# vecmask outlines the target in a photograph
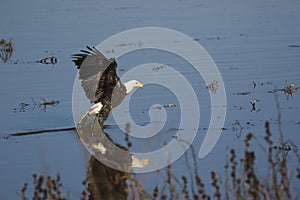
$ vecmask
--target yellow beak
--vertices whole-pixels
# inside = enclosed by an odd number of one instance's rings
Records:
[[[138,84],[138,88],[144,88],[144,85],[142,84]]]

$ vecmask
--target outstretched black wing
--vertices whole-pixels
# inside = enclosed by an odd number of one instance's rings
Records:
[[[115,59],[108,59],[103,55],[94,47],[93,48],[87,47],[88,51],[86,50],[81,50],[82,53],[73,55],[73,61],[76,65],[79,70],[79,79],[81,79],[81,85],[84,90],[86,95],[91,103],[96,103],[100,102],[103,106],[99,115],[105,120],[108,116],[112,108],[120,104],[126,95],[126,88],[121,82],[116,72],[117,68],[117,64]]]
[[[81,50],[82,53],[73,55],[73,61],[76,65],[79,70],[79,79],[81,79],[81,84],[84,90],[86,95],[91,102],[92,103],[102,102],[102,100],[111,101],[112,95],[113,90],[116,85],[123,86],[119,88],[122,89],[121,93],[126,92],[126,90],[118,77],[116,72],[117,64],[115,59],[108,59],[103,55],[94,47],[93,48],[87,47],[88,51],[86,50]]]

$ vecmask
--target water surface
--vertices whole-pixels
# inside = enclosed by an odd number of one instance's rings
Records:
[[[25,131],[73,127],[72,110],[72,89],[76,70],[70,58],[71,54],[76,53],[87,45],[96,45],[113,34],[132,28],[150,26],[170,28],[184,33],[193,38],[205,48],[215,61],[223,77],[227,94],[227,115],[224,130],[215,148],[205,159],[198,161],[199,173],[208,181],[208,172],[213,168],[222,173],[225,159],[225,151],[228,146],[243,150],[243,138],[248,131],[260,138],[264,135],[264,122],[269,119],[275,141],[278,136],[277,110],[274,95],[268,92],[276,88],[284,88],[286,80],[298,87],[300,74],[299,66],[300,62],[300,33],[299,15],[300,3],[296,1],[256,1],[243,2],[232,0],[228,2],[193,1],[147,2],[133,1],[126,3],[122,1],[111,3],[112,2],[55,0],[50,2],[42,1],[28,1],[24,2],[10,1],[2,2],[0,18],[0,37],[5,39],[14,38],[16,51],[8,63],[0,63],[0,108],[1,112],[0,119],[0,164],[0,199],[16,199],[16,192],[20,191],[24,182],[30,182],[32,173],[55,175],[60,172],[65,189],[74,199],[78,197],[83,188],[81,182],[86,176],[89,155],[82,146],[74,131],[47,133],[25,136],[9,136],[9,134]],[[193,146],[198,150],[205,134],[209,121],[209,104],[208,92],[202,79],[195,75],[189,64],[173,55],[151,50],[129,54],[118,59],[120,69],[128,70],[134,65],[150,62],[157,62],[186,69],[183,73],[195,87],[202,88],[197,94],[202,111],[199,131]],[[150,85],[143,90],[137,90],[133,95],[131,111],[136,123],[145,124],[150,120],[145,112],[154,103],[165,105],[169,103],[178,104],[174,95],[165,89],[155,85]],[[299,92],[288,99],[281,91],[278,96],[282,118],[282,127],[286,139],[290,139],[295,145],[299,145]],[[180,107],[167,109],[170,118],[164,129],[166,133],[161,140],[147,140],[148,147],[154,149],[161,146],[165,140],[172,136],[172,131],[180,115]],[[117,142],[124,143],[124,136],[117,127],[113,126],[107,130]],[[48,101],[58,100],[59,104],[45,108],[35,106],[31,98],[42,104],[40,97]],[[145,182],[145,187],[152,190],[156,181],[152,174],[145,174],[141,179]],[[186,169],[184,159],[180,159],[172,166],[177,174],[183,173]],[[44,58],[54,56],[59,60],[54,66],[35,62]],[[251,112],[250,100],[259,99],[257,106],[258,112]],[[237,121],[241,124],[242,130],[238,135],[234,128]],[[22,110],[19,103],[30,104]],[[296,162],[288,165],[294,171]],[[106,123],[113,124],[113,118]],[[258,157],[258,163],[265,158]],[[257,85],[253,89],[253,80]],[[240,95],[244,92],[250,93],[246,95]],[[173,78],[171,74],[166,78]],[[294,189],[300,185],[293,185]],[[132,140],[138,144],[138,140]],[[120,75],[125,72],[119,71]]]

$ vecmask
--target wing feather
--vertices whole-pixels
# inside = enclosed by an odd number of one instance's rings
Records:
[[[100,79],[104,80],[103,76],[109,72],[111,67],[110,67],[113,62],[114,64],[115,60],[113,59],[108,59],[102,54],[94,47],[92,48],[87,46],[87,50],[81,50],[81,53],[72,55],[73,61],[79,70],[79,79],[81,79],[81,84],[84,90],[87,97],[90,101],[92,103],[99,102],[99,98],[100,98],[99,94],[99,90],[101,90],[101,92],[104,92],[106,83],[107,84],[111,84],[108,82],[101,85],[99,84],[100,80]],[[117,76],[116,73],[110,73],[111,76]],[[98,88],[100,87],[104,87],[103,89]]]
[[[120,104],[126,95],[126,90],[125,86],[121,83],[120,79],[117,75],[117,64],[115,59],[108,59],[103,55],[94,47],[87,47],[87,50],[81,50],[81,53],[73,55],[73,61],[79,70],[79,79],[81,79],[81,85],[83,88],[87,97],[91,103],[96,103],[100,102],[103,106],[99,113],[99,123],[102,124],[107,118],[112,108]]]
[[[93,103],[97,101],[96,95],[96,91],[98,87],[98,83],[100,79],[101,74],[99,73],[98,73],[94,75],[87,78],[88,79],[84,79],[81,81],[81,85],[84,89],[86,95],[89,100]]]
[[[117,64],[115,59],[107,59],[99,50],[94,47],[92,48],[87,46],[87,50],[81,50],[81,53],[73,55],[73,61],[79,70],[79,79],[81,79],[81,84],[87,97],[91,103],[95,103],[100,102],[107,107],[115,107],[120,104],[126,95],[126,90],[125,86],[121,83],[120,79],[117,75]]]
[[[86,48],[90,51],[82,50],[80,51],[83,53],[73,55],[73,61],[76,65],[79,70],[80,79],[85,79],[91,76],[96,74],[96,73],[105,71],[108,66],[115,60],[113,59],[108,59],[102,54],[94,47],[92,48],[88,47]]]

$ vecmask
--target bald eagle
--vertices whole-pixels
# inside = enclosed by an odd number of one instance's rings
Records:
[[[111,110],[122,102],[126,95],[130,93],[135,87],[142,88],[144,87],[139,81],[135,80],[131,80],[123,84],[122,83],[116,73],[117,65],[116,60],[113,58],[108,59],[103,55],[94,47],[92,48],[87,46],[87,50],[81,50],[81,53],[72,55],[73,61],[79,71],[79,79],[81,80],[81,84],[87,97],[90,101],[93,104],[88,112],[89,115],[93,115],[97,116],[100,126],[103,127],[103,123],[109,115]]]

